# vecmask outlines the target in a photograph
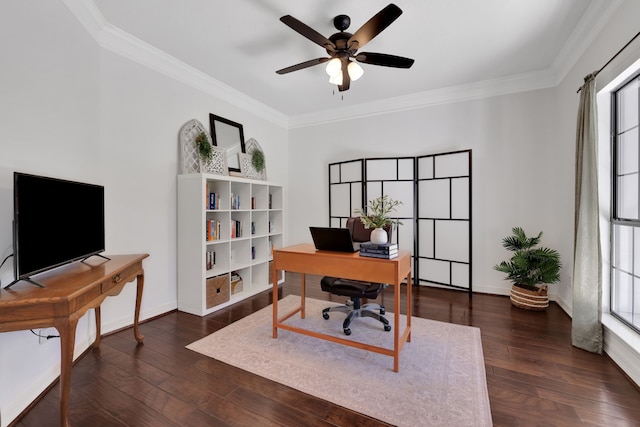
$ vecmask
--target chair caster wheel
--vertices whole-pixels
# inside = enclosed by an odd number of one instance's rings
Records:
[[[322,315],[325,320],[328,320],[330,316],[329,315],[327,312],[323,312]]]
[[[351,335],[351,331],[350,328],[347,328],[343,329],[343,330],[346,336],[347,335]]]
[[[387,331],[391,331],[391,325],[384,325],[384,330]]]

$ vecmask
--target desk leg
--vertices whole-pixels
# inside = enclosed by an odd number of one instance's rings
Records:
[[[74,314],[70,317],[66,318],[58,318],[54,325],[58,331],[60,336],[61,354],[60,392],[60,414],[61,426],[67,427],[70,426],[69,417],[69,409],[71,382],[71,373],[72,369],[76,330],[78,319]]]
[[[134,321],[134,334],[135,338],[138,343],[143,343],[144,336],[140,334],[139,329],[139,319],[144,283],[144,274],[137,275],[137,288],[135,308]]]
[[[101,339],[101,313],[100,306],[98,306],[94,308],[95,319],[96,325],[96,336],[93,344],[93,348],[95,348],[99,347]]]
[[[412,304],[412,284],[411,273],[409,273],[407,277],[407,307],[406,311],[407,323],[407,328],[409,328],[409,333],[407,337],[407,342],[411,342],[411,330]]]
[[[400,293],[401,283],[396,283],[398,284],[394,284],[394,326],[393,330],[394,336],[394,371],[397,372],[399,371],[399,348],[400,326],[400,313],[401,303],[400,305],[401,291]]]
[[[277,339],[277,329],[276,325],[278,320],[278,282],[277,280],[278,274],[277,270],[274,265],[273,269],[272,284],[272,304],[273,310],[272,333],[272,337]]]
[[[301,277],[301,318],[304,319],[305,317],[305,304],[306,298],[305,294],[306,284],[306,274],[302,272]]]

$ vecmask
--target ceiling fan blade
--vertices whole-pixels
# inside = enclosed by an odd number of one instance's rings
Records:
[[[409,68],[414,64],[414,59],[398,56],[386,54],[378,53],[366,52],[362,52],[357,55],[354,58],[359,62],[375,65],[399,68]]]
[[[331,41],[307,25],[295,18],[290,15],[286,15],[279,18],[282,22],[297,32],[313,42],[324,48],[328,49],[335,50],[335,44]]]
[[[390,4],[375,15],[351,36],[347,43],[350,49],[357,49],[361,48],[386,28],[402,14],[402,10],[394,4]]]
[[[350,89],[350,83],[351,79],[348,70],[349,61],[348,57],[343,57],[342,59],[341,57],[342,67],[342,84],[338,86],[339,90],[339,92],[342,92]]]
[[[318,58],[310,60],[294,65],[276,71],[276,73],[281,75],[313,66],[326,62],[331,58],[326,58]]]

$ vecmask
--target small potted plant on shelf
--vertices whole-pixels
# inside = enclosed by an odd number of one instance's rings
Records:
[[[547,285],[559,282],[561,265],[559,254],[556,250],[544,247],[536,247],[540,242],[542,231],[535,237],[528,237],[522,228],[514,227],[510,236],[505,237],[502,241],[503,247],[515,253],[510,259],[494,266],[494,269],[507,274],[506,280],[510,280],[512,284],[511,294],[510,298],[513,305],[522,309],[541,311],[546,309],[549,304]]]
[[[369,201],[366,213],[359,209],[355,209],[354,213],[359,216],[361,221],[366,229],[374,228],[371,234],[371,242],[376,243],[387,243],[387,234],[383,227],[388,224],[397,225],[402,225],[401,221],[397,219],[393,219],[389,216],[402,202],[391,199],[389,196],[385,195]]]
[[[205,161],[211,160],[213,151],[211,144],[208,140],[207,135],[203,132],[202,132],[196,136],[195,141],[196,145],[198,149],[198,152],[202,160]]]
[[[265,167],[265,157],[263,152],[259,149],[254,149],[251,154],[251,160],[252,164],[256,171],[261,173],[264,169]]]

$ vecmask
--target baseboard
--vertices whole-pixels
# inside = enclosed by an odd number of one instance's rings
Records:
[[[624,324],[609,314],[603,314],[604,337],[604,351],[635,384],[640,389],[640,338],[636,332],[632,331]]]

